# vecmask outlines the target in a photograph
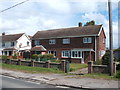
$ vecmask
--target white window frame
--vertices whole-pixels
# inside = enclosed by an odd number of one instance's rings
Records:
[[[67,50],[63,50],[65,51],[62,51],[62,57],[66,58],[70,58],[71,56],[71,51]]]
[[[27,41],[27,46],[30,46],[30,42]]]
[[[77,50],[79,51],[75,50],[74,50],[72,51],[71,52],[71,58],[82,58],[82,51]],[[73,54],[74,51],[74,55]]]
[[[84,37],[83,39],[83,43],[92,43],[92,37]]]
[[[70,39],[63,39],[63,44],[70,44]]]
[[[39,40],[35,40],[35,45],[40,45],[40,41]]]
[[[107,42],[106,41],[104,37],[103,39],[103,43]]]
[[[50,39],[49,42],[49,44],[56,44],[56,40],[54,39]]]
[[[55,56],[57,55],[57,54],[56,50],[50,50],[49,49],[48,54],[52,54]],[[54,53],[52,53],[52,52],[53,52]]]

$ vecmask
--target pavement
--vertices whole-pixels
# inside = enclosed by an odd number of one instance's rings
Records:
[[[120,89],[119,83],[118,85],[118,80],[111,80],[97,79],[87,78],[79,77],[79,75],[73,75],[57,74],[43,74],[45,73],[34,74],[26,73],[18,71],[7,70],[5,69],[0,69],[0,74],[7,76],[13,77],[19,79],[23,79],[34,82],[40,83],[53,85],[58,86],[66,86],[68,87],[81,89],[81,88],[85,89],[89,89],[104,88],[114,88],[118,89],[118,86]]]

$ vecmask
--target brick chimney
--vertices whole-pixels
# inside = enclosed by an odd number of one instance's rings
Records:
[[[2,35],[5,35],[5,32],[3,32]]]
[[[78,25],[80,27],[82,27],[82,22],[79,22]]]

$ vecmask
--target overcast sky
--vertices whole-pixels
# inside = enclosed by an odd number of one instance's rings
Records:
[[[78,22],[82,22],[84,24],[88,21],[94,20],[96,23],[97,24],[103,24],[103,25],[107,39],[106,43],[108,48],[109,33],[109,29],[108,24],[109,26],[108,19],[108,9],[107,0],[84,0],[31,0],[23,4],[8,10],[2,13],[0,13],[0,33],[5,32],[6,34],[21,33],[25,32],[26,34],[33,35],[38,31],[43,30],[47,30],[57,28],[65,28],[78,26]],[[118,1],[120,0],[112,0],[112,6],[113,20],[113,24],[114,48],[117,48],[118,46]],[[5,9],[25,0],[0,0],[0,11]]]

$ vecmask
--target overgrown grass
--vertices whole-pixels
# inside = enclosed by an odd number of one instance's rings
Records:
[[[22,66],[9,64],[0,63],[0,67],[1,65],[3,69],[9,69],[14,70],[21,71],[29,73],[63,73],[63,72],[55,68],[48,68],[36,67]]]
[[[74,71],[80,69],[85,68],[89,65],[85,64],[81,64],[71,63],[70,66],[70,71]]]

